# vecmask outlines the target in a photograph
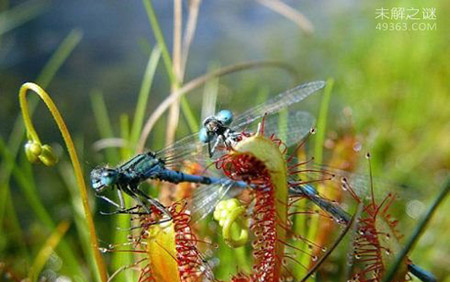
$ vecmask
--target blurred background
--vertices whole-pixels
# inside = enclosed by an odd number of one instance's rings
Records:
[[[204,100],[211,97],[217,100],[217,109],[229,108],[238,113],[269,97],[302,82],[323,79],[334,79],[329,107],[324,155],[340,136],[350,134],[362,145],[361,152],[372,152],[374,177],[400,184],[392,190],[408,197],[410,193],[420,200],[410,203],[403,216],[418,219],[436,196],[450,168],[450,65],[450,3],[444,0],[386,1],[365,2],[346,0],[320,1],[288,1],[272,6],[273,1],[234,1],[182,1],[183,25],[187,22],[192,2],[199,3],[196,29],[186,62],[184,83],[219,68],[251,61],[280,61],[284,67],[263,67],[234,72],[197,88],[185,97],[193,114],[189,119],[181,112],[176,139],[191,132],[193,122],[200,124],[202,111],[215,112]],[[41,1],[16,1],[0,0],[0,134],[2,154],[0,212],[0,260],[19,277],[25,276],[29,265],[57,222],[81,215],[75,202],[77,198],[67,154],[59,133],[42,102],[37,108],[33,120],[44,143],[51,143],[63,160],[55,169],[29,165],[24,158],[18,91],[23,82],[36,81],[49,92],[64,117],[77,145],[86,173],[95,166],[107,163],[114,165],[134,150],[116,155],[94,150],[93,142],[105,137],[122,137],[127,123],[133,119],[147,63],[157,41],[142,1]],[[443,234],[450,232],[450,204],[448,200],[440,208],[410,256],[415,262],[435,273],[441,279],[448,278],[450,261],[450,242]],[[88,248],[75,223],[66,236],[66,247],[73,249],[69,259],[54,254],[46,265],[47,276],[55,278],[61,273],[79,280],[89,279],[89,264],[82,252]],[[436,24],[434,30],[377,30],[377,10],[383,7],[418,8],[436,8],[436,20],[420,22]],[[145,120],[170,93],[173,85],[162,60],[157,65],[145,111]],[[173,45],[173,1],[153,0],[153,7],[169,51]],[[146,144],[146,148],[159,149],[166,143],[167,113],[155,125]],[[95,219],[101,241],[110,242],[111,219],[105,219],[96,212]],[[317,116],[322,98],[317,94],[301,106]],[[105,112],[112,129],[105,133],[100,124]],[[358,171],[367,172],[367,163],[361,160]],[[77,268],[63,262],[70,259],[76,262]],[[70,275],[79,271],[78,278]]]

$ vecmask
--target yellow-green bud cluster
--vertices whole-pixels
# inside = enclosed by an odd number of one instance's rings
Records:
[[[217,204],[213,215],[215,220],[219,222],[219,224],[222,228],[222,232],[225,242],[230,246],[236,248],[245,245],[248,239],[248,226],[247,221],[245,215],[245,207],[236,199],[230,199],[221,201]]]
[[[32,163],[38,163],[40,162],[47,166],[51,166],[55,165],[58,161],[58,159],[51,146],[47,144],[43,145],[37,142],[29,140],[25,145],[25,151],[27,159]]]

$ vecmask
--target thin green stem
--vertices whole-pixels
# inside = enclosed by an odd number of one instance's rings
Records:
[[[93,91],[91,95],[91,103],[95,119],[100,136],[102,139],[109,138],[113,138],[114,135],[110,120],[108,115],[108,111],[104,100],[102,92],[98,91]],[[106,148],[106,157],[108,162],[112,165],[117,164],[119,161],[117,150],[114,148]]]
[[[163,61],[170,80],[172,87],[172,91],[175,92],[181,87],[181,79],[178,79],[174,71],[172,59],[171,58],[161,29],[153,6],[151,0],[143,0],[143,3],[146,9],[149,20],[152,27],[153,32],[162,52]],[[178,102],[179,98],[181,101],[181,107],[184,115],[188,123],[189,127],[192,132],[197,132],[199,128],[198,122],[192,110],[187,102],[184,97],[178,97],[174,103]],[[169,119],[169,123],[174,121]]]
[[[98,240],[95,231],[95,226],[92,217],[88,201],[87,191],[81,167],[78,158],[75,147],[66,125],[59,111],[48,94],[40,87],[33,83],[24,83],[20,89],[19,94],[19,99],[26,129],[29,135],[35,140],[40,140],[31,121],[26,98],[27,91],[31,90],[37,94],[41,98],[48,108],[54,119],[61,133],[66,145],[72,164],[82,200],[85,215],[90,233],[91,248],[95,258],[97,266],[101,279],[103,282],[107,281],[107,273],[105,264],[98,248]]]
[[[164,37],[152,4],[151,0],[143,0],[144,5],[155,37],[161,50],[164,64],[170,80],[172,83],[174,82],[178,83],[172,66],[172,60],[169,53]]]
[[[81,40],[84,33],[79,29],[73,29],[62,42],[61,44],[51,57],[40,73],[35,82],[43,87],[47,87],[54,77],[56,73]]]
[[[36,17],[40,15],[49,7],[50,1],[46,0],[39,1],[28,1],[14,7],[4,12],[0,13],[0,36],[22,25]]]
[[[93,275],[96,275],[96,281],[100,280],[99,274],[95,266],[95,259],[91,252],[88,227],[84,216],[81,197],[78,191],[76,180],[72,171],[70,162],[65,161],[60,163],[60,164],[57,168],[61,176],[61,178],[66,185],[69,191],[70,195],[70,200],[72,207],[72,212],[74,216],[74,221],[83,251],[87,259],[86,262]],[[64,240],[60,243],[61,251],[66,243]]]
[[[433,215],[437,209],[439,205],[445,198],[450,190],[450,177],[447,177],[445,182],[440,193],[431,206],[425,215],[422,219],[418,224],[405,246],[397,257],[395,261],[388,270],[382,282],[387,282],[392,281],[396,273],[407,254],[408,254],[420,237],[424,231],[426,226],[430,221]]]
[[[76,29],[71,31],[67,37],[63,41],[44,67],[38,77],[36,81],[44,87],[47,87],[50,82],[53,78],[57,71],[73,50],[80,41],[82,35],[79,30]],[[0,170],[0,183],[9,183],[12,170],[14,166],[14,160],[19,152],[19,148],[23,145],[21,141],[23,137],[24,127],[23,128],[22,118],[18,115],[8,141],[8,151],[12,154],[11,162],[4,161]],[[30,99],[29,108],[31,115],[33,112],[37,105],[38,99]],[[6,207],[4,203],[5,197],[0,200],[0,215],[5,214],[1,211]],[[0,187],[0,189],[8,188],[8,186]],[[0,222],[4,222],[1,216],[0,218]]]
[[[38,280],[38,276],[42,270],[56,246],[58,245],[64,235],[67,231],[70,225],[68,222],[64,221],[57,226],[56,230],[52,233],[43,246],[37,255],[31,267],[29,274],[29,279],[34,282]]]
[[[121,114],[120,117],[120,135],[122,139],[127,141],[130,140],[130,120],[128,115],[126,114]],[[122,148],[121,153],[121,158],[124,159],[128,159],[134,152],[131,151],[130,144],[126,143]]]
[[[337,247],[343,239],[353,225],[355,217],[357,214],[356,213],[352,216],[351,220],[335,241],[331,247],[327,251],[320,259],[312,268],[308,270],[308,273],[304,276],[300,282],[304,282],[308,280],[319,268],[322,264]]]
[[[314,158],[317,163],[322,163],[323,153],[323,146],[325,137],[327,117],[328,109],[331,93],[333,88],[334,80],[332,79],[328,79],[327,82],[322,99],[320,109],[316,135],[315,142]],[[310,241],[315,241],[319,231],[320,220],[317,216],[311,219],[307,233],[306,239]],[[303,254],[300,262],[308,268],[312,262],[310,257]],[[326,190],[323,184],[318,185],[318,190],[321,194],[322,191],[326,197]],[[300,269],[299,271],[301,276],[303,271]],[[306,206],[311,203],[305,203]]]
[[[317,132],[315,136],[315,141],[314,156],[316,163],[322,163],[323,155],[323,149],[326,131],[327,118],[328,114],[328,110],[330,102],[330,99],[334,83],[334,79],[330,78],[327,81],[320,107],[319,116],[317,126]]]
[[[26,173],[26,169],[16,166],[12,167],[12,174],[16,182],[21,190],[25,200],[27,201],[33,213],[49,231],[55,229],[56,224],[52,220],[51,216],[47,211],[43,204],[39,199],[34,182]],[[67,264],[70,265],[71,270],[71,275],[81,275],[81,269],[78,264],[73,251],[67,242],[64,240],[60,244],[58,253]],[[5,146],[0,146],[0,154],[6,162],[14,162],[11,153],[7,151]]]
[[[139,94],[132,126],[130,140],[131,147],[135,147],[138,141],[140,132],[142,129],[143,124],[145,115],[145,111],[147,107],[148,100],[154,77],[161,55],[161,49],[156,45],[151,52],[141,85],[141,88]]]

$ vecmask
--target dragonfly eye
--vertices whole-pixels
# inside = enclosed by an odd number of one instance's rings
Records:
[[[118,173],[115,170],[107,168],[97,168],[91,171],[91,182],[92,188],[98,192],[101,192],[105,187],[110,186],[116,183],[118,177]]]
[[[199,133],[199,140],[203,143],[207,143],[211,141],[211,135],[208,134],[208,129],[207,131],[206,127],[202,127],[199,132],[198,135]]]
[[[231,111],[227,110],[222,110],[216,114],[216,119],[222,123],[222,124],[227,126],[230,125],[233,119],[233,115]]]
[[[103,172],[101,176],[101,181],[104,186],[109,186],[115,183],[117,179],[117,172],[114,170],[108,169],[104,171]]]

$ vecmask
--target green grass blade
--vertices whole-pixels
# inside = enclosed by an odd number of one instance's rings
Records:
[[[338,246],[345,236],[350,230],[352,226],[354,226],[355,219],[357,215],[356,212],[352,217],[350,221],[344,229],[340,234],[333,244],[321,258],[315,264],[311,269],[309,269],[307,274],[302,279],[300,282],[304,282],[308,280],[320,267],[322,264],[332,253]]]
[[[324,92],[324,94],[322,98],[317,127],[317,130],[315,142],[314,158],[317,163],[321,163],[323,154],[323,145],[325,136],[326,128],[327,117],[328,107],[333,86],[333,79],[328,79]],[[309,227],[306,234],[306,240],[314,242],[317,236],[319,229],[319,225],[320,221],[318,217],[312,218],[308,225]],[[308,268],[309,268],[311,261],[310,257],[306,255],[301,255],[300,263]],[[299,268],[296,272],[297,277],[301,277],[306,274],[305,270]],[[300,221],[297,228],[305,228],[305,222]],[[318,191],[321,192],[320,188],[324,189],[318,184]],[[303,205],[309,205],[312,203],[306,203]],[[307,246],[303,245],[304,249]]]
[[[70,199],[74,217],[74,221],[80,243],[84,254],[87,260],[86,264],[87,264],[92,274],[94,274],[96,278],[95,281],[101,281],[100,276],[98,270],[95,266],[94,256],[90,247],[89,229],[84,216],[83,207],[81,203],[81,198],[73,172],[71,164],[67,162],[63,162],[57,167],[62,179],[67,187],[69,191],[70,195]]]
[[[120,134],[121,138],[127,142],[130,140],[130,120],[128,115],[126,114],[121,114],[120,117]],[[122,159],[126,159],[130,158],[133,153],[128,143],[126,143],[123,147],[121,151],[121,157]]]
[[[196,117],[188,101],[185,97],[181,97],[180,102],[181,100],[181,107],[183,114],[186,119],[188,125],[191,132],[198,132],[200,129],[199,122]]]
[[[43,268],[53,252],[55,248],[60,242],[62,238],[67,231],[70,225],[67,221],[62,221],[56,228],[47,240],[37,255],[32,265],[30,270],[29,277],[33,282],[38,280],[38,277]]]
[[[73,29],[62,42],[53,54],[40,73],[36,79],[36,83],[40,85],[42,88],[46,88],[53,79],[56,73],[67,59],[77,45],[78,45],[82,38],[82,31],[79,29]]]
[[[8,241],[8,235],[13,236],[15,241],[19,242],[21,255],[25,260],[28,264],[29,259],[29,255],[27,247],[25,243],[25,238],[22,231],[13,201],[12,200],[11,196],[9,183],[4,182],[0,182],[0,196],[1,206],[4,206],[6,208],[0,210],[0,222],[4,224],[0,224],[0,239],[3,243]],[[0,151],[7,150],[4,140],[0,136]],[[5,245],[1,244],[0,253],[3,253]],[[7,231],[3,231],[3,226],[11,226]],[[14,165],[14,163],[8,162],[9,165]],[[7,221],[4,222],[5,214]],[[9,223],[9,225],[6,224]]]
[[[180,83],[177,80],[172,67],[172,60],[170,56],[169,51],[165,42],[164,36],[163,34],[153,7],[151,0],[143,0],[144,5],[147,13],[148,18],[152,27],[153,32],[158,44],[161,49],[163,60],[167,73],[172,84],[176,84]]]
[[[327,81],[320,107],[319,116],[317,124],[317,131],[315,137],[314,158],[317,163],[321,164],[323,160],[323,149],[326,131],[327,118],[328,114],[328,110],[330,102],[331,93],[333,88],[334,83],[334,79],[330,78]]]
[[[44,67],[36,80],[44,89],[50,82],[63,63],[68,57],[81,39],[81,33],[73,29],[60,45]],[[24,133],[24,128],[21,114],[19,114],[16,119],[13,129],[8,141],[8,151],[12,157],[12,162],[3,161],[0,170],[0,183],[8,183],[11,175],[12,167],[14,164],[14,160],[16,157],[22,144],[22,140]],[[31,116],[38,103],[37,97],[30,97],[29,102],[29,109]],[[1,215],[3,210],[5,206],[0,200],[0,213]],[[0,187],[2,189],[5,187]],[[0,194],[2,194],[1,190]]]
[[[128,241],[128,233],[116,229],[119,228],[123,230],[131,227],[130,221],[129,217],[121,216],[114,217],[114,222],[112,230],[113,234],[112,238],[115,245],[119,245],[124,243]],[[124,266],[131,265],[134,261],[133,254],[129,252],[116,252],[112,254],[111,265],[112,269],[115,271],[124,267]],[[120,117],[120,126],[121,138],[126,141],[130,140],[130,127],[129,116],[123,113]],[[114,277],[114,281],[135,281],[137,280],[134,273],[129,271],[121,271]],[[122,159],[128,159],[133,152],[128,145],[122,149]],[[131,198],[126,195],[123,195],[124,202],[126,207],[130,207],[132,204]],[[121,191],[117,191],[117,193],[122,193]]]
[[[47,211],[40,199],[36,191],[35,183],[28,178],[20,167],[13,166],[12,173],[26,201],[30,206],[33,213],[48,230],[54,230],[56,225]],[[58,248],[58,252],[66,264],[70,266],[69,269],[71,275],[83,275],[82,271],[74,254],[74,253],[67,242],[63,241]],[[8,162],[15,162],[11,154],[7,151],[5,146],[0,146],[0,155]]]
[[[106,138],[110,138],[114,137],[113,129],[112,128],[107,109],[102,92],[97,90],[93,90],[91,94],[91,103],[97,127],[99,134],[102,139]],[[118,151],[114,148],[106,148],[105,151],[107,161],[112,165],[118,164],[120,158]]]
[[[41,14],[49,7],[50,1],[46,0],[41,0],[39,1],[28,1],[1,13],[0,14],[0,36],[24,24],[33,19]]]
[[[139,94],[132,126],[130,140],[130,145],[134,148],[136,145],[140,135],[140,132],[142,129],[143,124],[149,96],[155,72],[161,56],[161,49],[156,45],[151,52],[144,76],[142,82]]]
[[[176,89],[180,88],[180,83],[177,79],[174,73],[172,66],[172,60],[170,56],[169,51],[165,42],[164,37],[152,4],[151,0],[143,0],[143,3],[146,9],[148,17],[154,33],[156,39],[161,49],[164,64],[171,83]],[[180,101],[183,114],[185,117],[191,132],[197,132],[199,129],[199,123],[194,114],[188,102],[185,97],[181,97]]]
[[[15,121],[13,129],[8,141],[8,146],[2,148],[3,155],[7,154],[9,156],[3,158],[0,170],[0,183],[5,184],[0,186],[0,195],[5,196],[10,194],[8,183],[15,167],[15,160],[22,145],[22,140],[24,133],[24,128],[21,115],[19,114]],[[81,39],[81,32],[77,30],[73,30],[69,34],[62,42],[42,70],[37,79],[37,80],[44,88],[48,85],[65,60],[66,60]],[[21,175],[15,177],[23,182],[18,185],[22,188],[22,192],[26,194],[30,204],[35,211],[37,211],[40,219],[49,230],[54,229],[54,224],[39,199],[35,191],[31,185],[33,180],[29,181],[25,181],[27,175]],[[74,270],[72,274],[82,275],[79,265],[67,243],[63,242],[60,246],[62,257],[73,266]],[[3,223],[3,218],[4,212],[7,206],[12,207],[13,203],[6,203],[11,197],[3,197],[0,201],[0,223]],[[31,97],[36,99],[30,99],[29,104],[31,114],[37,105],[38,99]],[[17,167],[15,170],[20,171]]]
[[[407,254],[411,251],[414,245],[418,240],[424,231],[427,224],[428,224],[439,205],[445,198],[450,190],[450,177],[447,178],[442,188],[440,193],[428,210],[426,214],[418,224],[415,229],[404,248],[402,249],[401,253],[397,255],[397,257],[395,261],[388,270],[382,282],[387,282],[392,281],[396,273]]]

